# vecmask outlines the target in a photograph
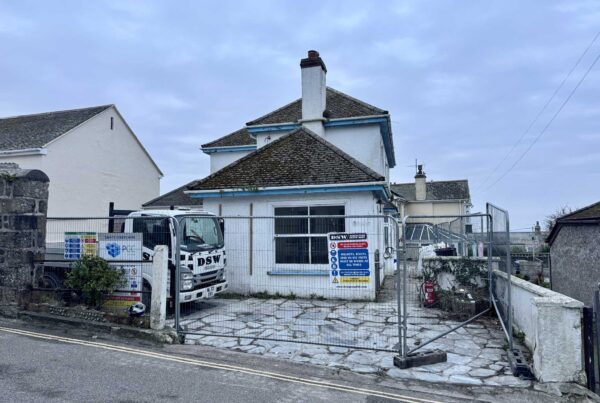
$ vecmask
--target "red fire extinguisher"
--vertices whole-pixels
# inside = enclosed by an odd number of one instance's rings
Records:
[[[435,296],[434,285],[433,281],[429,280],[426,280],[423,285],[424,296],[424,300],[423,303],[424,307],[429,307],[435,304]]]

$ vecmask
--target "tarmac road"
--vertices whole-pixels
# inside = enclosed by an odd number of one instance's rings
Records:
[[[149,349],[67,337],[4,327],[0,327],[0,401],[17,402],[73,401],[84,402],[196,401],[211,402],[387,402],[395,401],[418,402],[424,401],[395,393],[387,394],[374,388],[370,391],[332,384],[328,386],[319,385],[309,380],[285,376],[238,366],[228,366],[220,367],[222,363],[195,359]]]

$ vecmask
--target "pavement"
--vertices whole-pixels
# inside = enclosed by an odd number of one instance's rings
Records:
[[[36,323],[0,318],[0,402],[84,401],[91,402],[197,401],[224,402],[393,402],[460,402],[464,401],[519,402],[591,401],[585,392],[577,391],[561,397],[529,388],[516,389],[503,387],[463,386],[394,379],[373,375],[360,375],[347,371],[285,360],[199,346],[181,345],[156,345],[146,341],[117,338],[113,335],[83,328],[49,323]]]
[[[393,277],[388,277],[382,293],[385,297],[376,302],[366,302],[331,300],[273,299],[246,298],[242,299],[214,299],[201,301],[182,318],[181,325],[186,331],[185,344],[202,345],[266,356],[283,358],[296,362],[350,370],[357,373],[386,375],[393,378],[473,385],[508,386],[522,388],[531,386],[533,382],[513,377],[508,363],[505,339],[499,321],[494,317],[483,317],[427,345],[424,349],[440,349],[447,352],[448,362],[402,370],[393,366],[393,357],[398,353],[398,307]],[[409,276],[407,297],[408,301],[408,349],[414,348],[461,323],[442,310],[422,307],[418,298],[418,279]],[[526,348],[515,341],[516,347]]]

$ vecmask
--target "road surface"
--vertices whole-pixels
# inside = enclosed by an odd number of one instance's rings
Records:
[[[380,387],[360,388],[328,382],[319,382],[246,367],[239,365],[225,365],[218,361],[213,362],[163,352],[159,349],[140,348],[101,341],[80,339],[0,326],[0,401],[21,402],[69,401],[88,402],[136,402],[177,401],[236,402],[390,402],[394,401],[415,402],[434,402],[438,400],[427,399],[423,400],[404,394],[383,392]]]

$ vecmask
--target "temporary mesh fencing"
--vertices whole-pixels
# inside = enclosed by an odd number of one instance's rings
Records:
[[[401,319],[404,331],[402,341],[401,356],[406,357],[424,347],[444,349],[443,342],[436,342],[445,335],[476,319],[489,311],[490,303],[488,282],[491,269],[491,259],[487,254],[490,238],[488,231],[488,216],[484,214],[473,214],[461,216],[421,216],[405,217],[403,225],[404,229],[402,242],[403,259],[400,298],[402,302]]]
[[[212,299],[202,299],[195,302],[181,305],[179,325],[180,331],[186,334],[186,339],[209,344],[214,337],[225,337],[243,347],[253,339],[305,343],[389,351],[396,351],[398,343],[398,303],[393,274],[397,263],[394,246],[398,238],[398,226],[396,220],[388,216],[357,216],[343,215],[331,208],[299,207],[276,208],[274,216],[219,217],[223,229],[226,261],[225,276],[228,283],[227,289]],[[329,233],[354,234],[356,243],[347,243],[355,252],[338,249],[339,242],[327,238]],[[188,255],[190,268],[197,269],[194,265],[201,257]],[[186,234],[182,235],[182,246],[186,244]],[[349,261],[347,253],[353,253]]]

